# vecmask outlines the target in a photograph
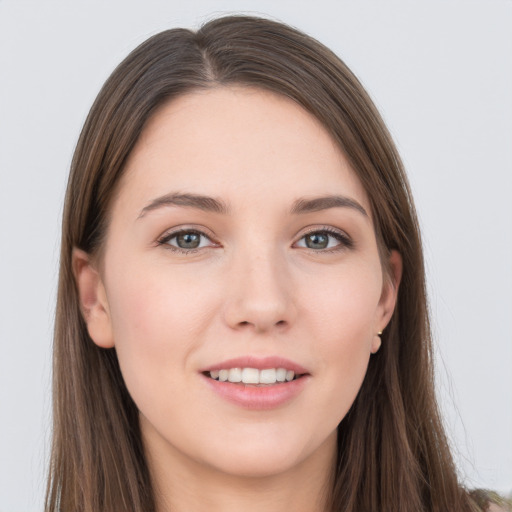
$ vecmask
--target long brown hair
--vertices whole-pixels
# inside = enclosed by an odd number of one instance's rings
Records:
[[[474,510],[471,498],[458,482],[434,394],[431,339],[426,298],[424,268],[420,236],[411,194],[399,155],[380,116],[360,82],[340,59],[316,40],[285,25],[264,19],[238,16],[212,20],[196,32],[182,29],[167,30],[145,41],[122,62],[103,86],[85,123],[73,158],[64,209],[59,283],[54,346],[54,424],[52,453],[46,505],[46,512],[155,512],[155,504],[139,428],[137,409],[124,384],[114,349],[100,349],[90,339],[81,313],[71,265],[72,248],[77,247],[93,255],[101,252],[109,221],[109,209],[126,160],[149,118],[163,103],[198,88],[235,84],[265,89],[290,98],[314,115],[329,131],[352,165],[368,194],[382,256],[395,248],[403,258],[403,275],[395,313],[383,336],[381,350],[371,358],[364,383],[351,409],[338,428],[338,456],[331,502],[332,511],[359,512],[458,512]]]

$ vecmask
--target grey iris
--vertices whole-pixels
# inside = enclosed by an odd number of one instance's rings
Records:
[[[318,233],[314,233],[306,236],[306,247],[313,249],[325,249],[328,245],[328,235]]]
[[[200,235],[197,233],[192,233],[188,232],[186,233],[181,233],[177,235],[177,244],[180,248],[193,249],[198,247],[200,243]]]

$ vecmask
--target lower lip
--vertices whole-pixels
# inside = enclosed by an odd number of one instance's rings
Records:
[[[276,408],[285,405],[298,395],[303,389],[309,379],[308,375],[301,376],[300,378],[290,381],[273,385],[259,386],[217,381],[209,377],[202,375],[208,385],[221,397],[234,404],[250,410],[267,410]]]

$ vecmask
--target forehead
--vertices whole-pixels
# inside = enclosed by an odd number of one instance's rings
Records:
[[[258,89],[241,87],[220,87],[192,92],[166,103],[154,114],[145,127],[129,158],[120,184],[118,198],[128,195],[135,202],[141,203],[154,196],[173,191],[194,192],[226,198],[230,202],[245,204],[248,197],[263,201],[290,201],[297,197],[341,193],[352,196],[369,211],[368,201],[362,185],[339,148],[322,124],[313,116],[291,100],[282,96]]]

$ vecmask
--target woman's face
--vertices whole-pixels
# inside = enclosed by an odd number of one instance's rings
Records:
[[[155,458],[189,462],[226,473],[259,476],[281,473],[309,460],[332,460],[336,442],[336,428],[351,406],[362,383],[371,354],[380,348],[376,333],[385,327],[393,311],[400,271],[399,255],[391,253],[392,279],[383,275],[368,199],[362,185],[333,140],[318,121],[292,101],[268,92],[245,88],[221,87],[188,94],[163,106],[149,122],[130,157],[114,201],[100,273],[76,250],[75,269],[91,338],[102,347],[115,346],[125,383],[140,412],[145,447]]]

